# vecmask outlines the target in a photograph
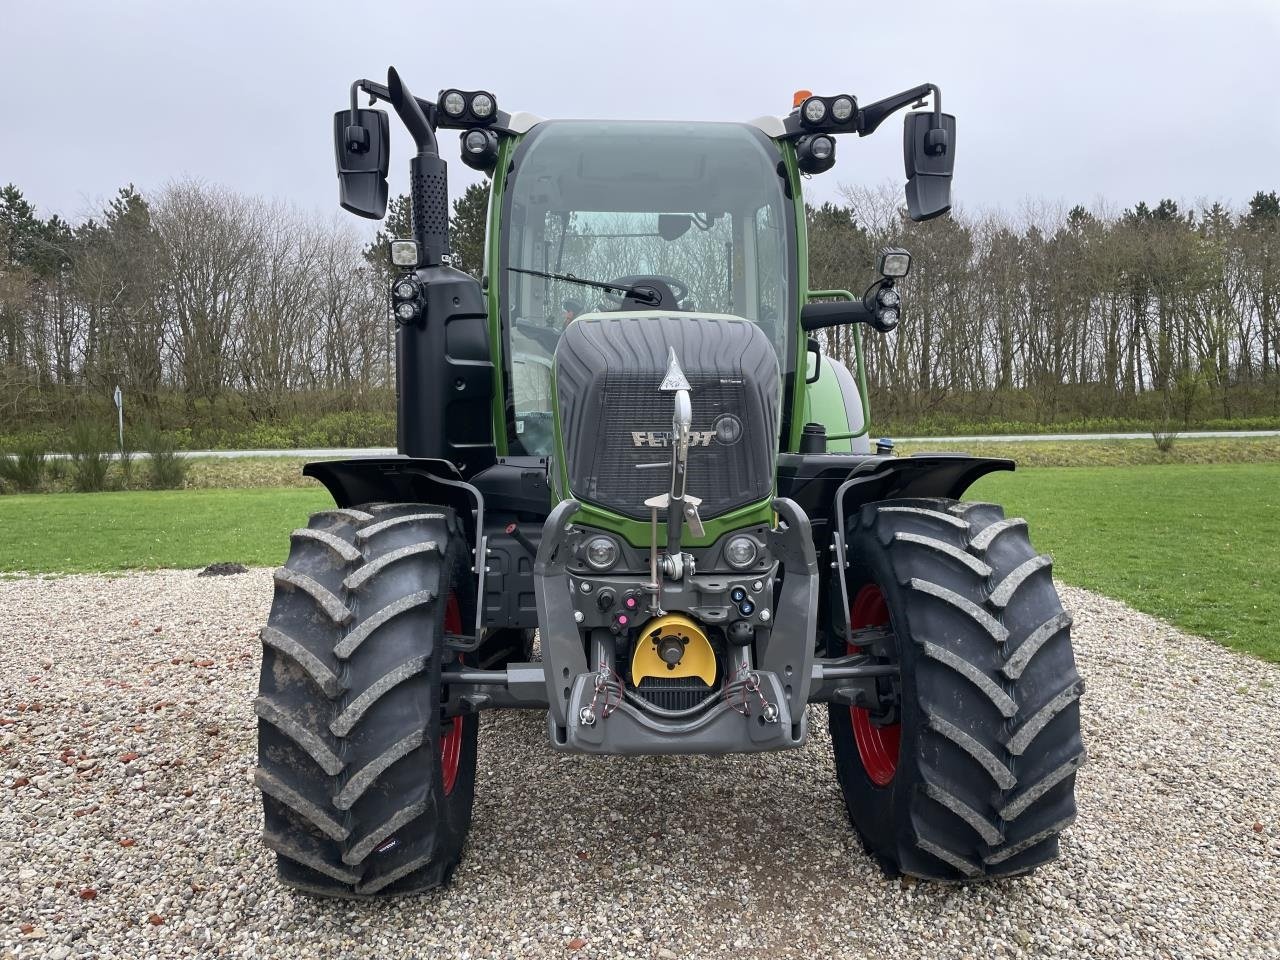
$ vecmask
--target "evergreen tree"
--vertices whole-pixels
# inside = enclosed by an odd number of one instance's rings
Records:
[[[483,183],[470,185],[461,197],[455,200],[450,221],[450,242],[455,266],[479,278],[484,269],[484,251],[490,184],[487,178]]]

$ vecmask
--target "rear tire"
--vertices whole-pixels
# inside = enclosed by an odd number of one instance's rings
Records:
[[[478,723],[475,715],[441,722],[441,676],[445,632],[462,632],[466,617],[474,614],[474,583],[468,572],[469,546],[452,511],[434,506],[393,504],[325,511],[312,516],[307,528],[293,532],[288,562],[277,572],[274,603],[264,631],[260,694],[255,705],[259,720],[259,757],[254,779],[264,795],[264,842],[276,852],[281,881],[306,893],[341,897],[383,897],[425,890],[447,882],[460,858],[470,824],[474,788]]]
[[[1034,553],[1023,520],[1006,520],[1000,506],[923,498],[869,504],[848,523],[848,585],[853,625],[866,628],[887,620],[893,635],[880,653],[900,667],[900,683],[895,689],[897,729],[858,709],[831,704],[829,714],[836,768],[849,818],[885,871],[944,881],[963,881],[1024,873],[1058,856],[1059,834],[1075,818],[1074,779],[1086,756],[1080,736],[1079,701],[1084,685],[1076,671],[1069,633],[1071,618],[1062,607],[1052,580],[1050,558]],[[829,655],[845,654],[845,639],[830,633]]]

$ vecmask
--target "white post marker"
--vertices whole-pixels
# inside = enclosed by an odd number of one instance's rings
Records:
[[[123,398],[121,388],[117,385],[114,391],[113,399],[118,412],[118,434],[119,450],[123,455]]]

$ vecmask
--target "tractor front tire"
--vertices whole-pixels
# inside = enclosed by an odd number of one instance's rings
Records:
[[[1071,617],[1062,607],[1051,577],[1051,561],[1031,548],[1023,519],[1007,519],[997,505],[937,499],[874,502],[851,519],[847,530],[849,621],[853,630],[889,627],[877,652],[900,669],[897,685],[885,680],[882,703],[873,707],[830,705],[829,714],[836,768],[849,818],[885,872],[945,881],[966,881],[1025,873],[1057,856],[1061,831],[1075,818],[1074,779],[1085,758],[1080,732],[1079,701],[1084,685],[1076,670],[1069,632]],[[832,632],[828,653],[838,656],[858,647],[856,632],[848,641]]]
[[[259,721],[259,752],[255,780],[264,797],[264,843],[276,853],[280,879],[290,887],[321,896],[384,897],[421,891],[447,883],[460,858],[471,820],[477,748],[477,717],[442,719],[441,667],[446,658],[444,634],[463,633],[464,616],[475,612],[468,543],[452,510],[433,506],[395,504],[323,511],[312,516],[307,527],[293,532],[288,560],[275,574],[275,595],[267,626],[262,630],[263,656],[256,710]]]

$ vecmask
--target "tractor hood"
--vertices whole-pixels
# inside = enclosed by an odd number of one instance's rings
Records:
[[[706,520],[772,496],[779,424],[780,376],[774,345],[755,323],[732,316],[654,312],[585,315],[568,326],[555,349],[555,392],[569,492],[575,497],[634,519],[649,519],[645,501],[671,488],[672,395],[660,390],[672,347],[690,385],[693,419],[687,478],[687,492],[702,499],[701,514]]]

